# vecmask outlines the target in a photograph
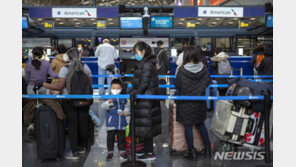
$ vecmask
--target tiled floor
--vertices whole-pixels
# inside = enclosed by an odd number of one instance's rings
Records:
[[[180,155],[170,155],[170,151],[169,147],[163,147],[170,143],[168,120],[169,122],[169,115],[168,105],[162,104],[162,129],[162,134],[158,136],[154,139],[155,146],[154,149],[158,158],[152,162],[147,162],[147,167],[213,167],[241,167],[262,166],[266,166],[262,160],[261,161],[251,160],[253,161],[241,160],[223,161],[219,160],[209,159],[201,157],[196,161],[190,161],[186,160]],[[105,159],[107,152],[106,148],[104,148],[105,135],[101,133],[97,135],[102,125],[95,130],[96,136],[96,140],[94,145],[89,152],[81,156],[79,160],[69,160],[63,159],[59,162],[53,161],[39,162],[37,156],[37,150],[35,142],[27,143],[23,141],[22,152],[23,150],[23,167],[115,167],[119,166],[123,161],[120,160],[116,151],[115,156],[112,161],[105,162]],[[95,102],[91,108],[99,117],[99,118],[103,124],[106,114],[101,110],[100,106],[101,102]],[[215,142],[215,146],[214,151],[218,151],[221,149],[217,142]],[[212,141],[216,141],[216,140],[213,135],[209,135]],[[69,151],[69,147],[67,142],[66,151]],[[209,124],[210,120],[209,118],[206,123]],[[25,126],[23,129],[23,135],[25,132]]]

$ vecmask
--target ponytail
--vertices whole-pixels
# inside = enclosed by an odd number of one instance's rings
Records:
[[[43,56],[44,52],[44,51],[43,47],[38,46],[34,48],[33,48],[32,52],[34,59],[32,61],[32,65],[36,68],[34,69],[39,70],[41,65],[41,57]]]

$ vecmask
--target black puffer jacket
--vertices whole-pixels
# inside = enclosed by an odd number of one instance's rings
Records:
[[[161,133],[161,116],[160,101],[158,100],[142,99],[138,99],[135,108],[135,115],[136,137],[147,138],[151,138]],[[132,83],[133,87],[133,91],[138,94],[153,95],[158,95],[159,91],[158,84],[158,73],[156,68],[156,64],[157,60],[155,56],[151,55],[150,56],[144,57],[143,60],[136,65],[133,75],[133,79]]]
[[[205,94],[205,90],[209,85],[211,81],[210,76],[210,74],[206,66],[203,66],[202,70],[196,73],[191,72],[187,70],[183,67],[181,67],[176,77],[175,86],[178,91],[178,95],[195,96],[204,96]],[[187,100],[181,101],[183,100],[178,100],[176,101],[177,105],[177,116],[176,120],[179,122],[184,125],[192,125],[203,122],[206,120],[206,116],[207,108],[206,101],[193,101]]]
[[[267,56],[265,57],[264,57],[259,65],[256,69],[258,73],[258,75],[273,75],[273,57],[271,56]]]

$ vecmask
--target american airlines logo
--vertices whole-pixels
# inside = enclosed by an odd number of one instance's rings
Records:
[[[199,7],[198,10],[198,17],[243,17],[243,8],[241,7],[233,8],[235,7]]]

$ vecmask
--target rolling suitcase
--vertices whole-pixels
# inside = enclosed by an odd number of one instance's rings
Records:
[[[48,106],[40,104],[39,103],[37,98],[37,110],[35,114],[35,120],[34,124],[35,134],[35,139],[37,143],[37,150],[38,158],[42,160],[53,159],[60,160],[64,153],[65,147],[65,131],[63,121],[59,120],[56,115],[53,109]],[[38,90],[37,88],[36,94],[38,94]]]
[[[253,111],[252,115],[250,117],[244,140],[245,140],[245,143],[257,146],[264,146],[264,119],[265,115],[262,113],[257,112]]]
[[[175,153],[178,152],[182,152],[188,150],[187,145],[185,137],[185,133],[184,126],[178,122],[176,120],[176,104],[173,102],[171,102],[169,106],[170,114],[170,127],[171,145],[171,152]],[[204,146],[203,141],[199,132],[194,125],[193,129],[194,143],[194,147],[195,147],[197,152],[199,152],[202,150]]]

